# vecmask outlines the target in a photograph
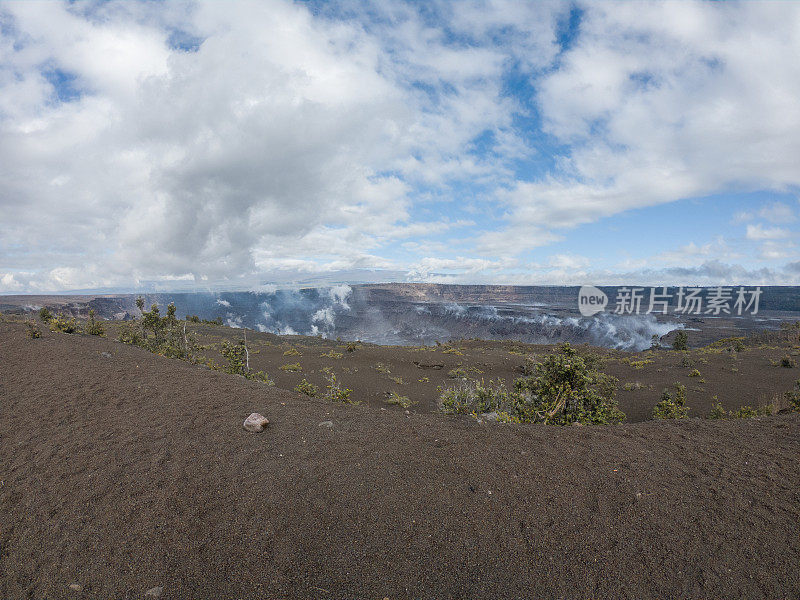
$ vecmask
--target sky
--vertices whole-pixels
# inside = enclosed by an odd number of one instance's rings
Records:
[[[157,289],[256,289],[259,285],[376,281],[518,284],[757,285],[800,283],[800,2],[435,2],[61,2],[0,0],[0,293]]]

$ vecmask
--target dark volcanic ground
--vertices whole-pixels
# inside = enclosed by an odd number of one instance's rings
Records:
[[[44,339],[28,340],[20,323],[0,323],[0,598],[142,598],[148,588],[163,587],[162,598],[800,598],[800,414],[731,421],[650,422],[609,427],[496,426],[465,419],[356,406],[335,405],[156,355],[106,339],[46,333]],[[271,419],[269,430],[255,435],[241,430],[242,419],[255,410]]]

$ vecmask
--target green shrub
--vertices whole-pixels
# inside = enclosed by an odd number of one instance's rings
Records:
[[[60,314],[52,317],[49,321],[49,326],[51,331],[72,334],[78,330],[78,326],[75,320],[72,316],[68,320],[64,315]]]
[[[397,405],[404,409],[408,409],[413,405],[417,403],[417,401],[412,401],[407,397],[401,395],[394,391],[386,393],[387,397],[386,401],[388,404]]]
[[[309,382],[305,378],[293,389],[297,392],[313,398],[317,396],[319,391],[317,386]]]
[[[335,359],[341,359],[343,356],[343,354],[334,350],[335,349],[331,349],[329,352],[321,354],[321,357]]]
[[[189,322],[195,323],[199,323],[202,321],[201,320],[198,315],[186,315],[186,321]]]
[[[248,352],[246,344],[244,340],[240,340],[237,344],[232,344],[223,340],[220,352],[227,362],[221,369],[228,373],[239,375],[251,380],[261,381],[270,385],[274,385],[273,381],[269,379],[267,373],[260,371],[254,371],[249,368]]]
[[[354,403],[350,399],[350,395],[352,390],[342,387],[337,378],[335,373],[329,369],[326,372],[326,378],[327,384],[324,399],[337,402],[341,402],[350,404]]]
[[[481,380],[469,382],[465,381],[455,388],[449,388],[442,391],[439,400],[439,407],[441,411],[450,414],[471,414],[476,416],[483,413],[498,411],[506,412],[512,409],[513,403],[502,381],[491,381],[487,384]]]
[[[675,383],[675,392],[673,393],[666,389],[662,392],[661,401],[654,407],[653,416],[654,419],[678,419],[687,418],[689,409],[686,405],[686,401],[685,386]]]
[[[118,329],[118,341],[130,345],[141,346],[144,340],[138,327],[134,321],[126,321],[121,324]]]
[[[89,335],[101,336],[105,335],[105,328],[101,321],[98,321],[95,317],[95,311],[92,309],[90,309],[87,322],[84,328],[85,333]]]
[[[566,425],[574,423],[589,424],[614,424],[622,422],[626,416],[619,410],[615,397],[617,379],[596,370],[600,359],[595,355],[581,356],[566,342],[559,348],[558,352],[548,355],[543,362],[537,364],[533,375],[516,379],[512,396],[514,406],[510,414],[522,422],[536,422],[558,425]]]
[[[462,367],[460,366],[455,368],[448,371],[447,376],[452,379],[468,379],[468,372]]]
[[[44,323],[48,323],[54,317],[50,311],[47,307],[42,307],[38,312],[39,317]]]
[[[591,424],[607,424],[620,423],[625,417],[618,407],[614,397],[617,379],[597,371],[598,356],[581,357],[569,344],[565,344],[532,368],[533,374],[515,379],[513,392],[508,393],[501,382],[490,382],[488,386],[483,382],[462,383],[459,387],[443,390],[439,400],[440,409],[444,412],[460,414],[478,414],[498,411],[498,420],[509,422],[524,422],[563,425],[574,423]]]
[[[787,355],[782,358],[780,363],[781,367],[786,368],[794,368],[796,364],[794,360],[791,356]]]
[[[243,340],[235,344],[225,341],[222,342],[220,351],[227,364],[223,366],[223,370],[228,373],[244,376],[247,371],[247,350]]]
[[[736,418],[751,418],[759,416],[759,411],[756,409],[748,405],[740,407],[737,411],[731,413],[731,417]]]
[[[347,345],[346,351],[351,353],[355,351],[358,348],[358,344],[355,342],[349,342]]]
[[[800,412],[800,378],[795,383],[794,389],[789,391],[784,394],[789,404],[791,409],[796,412]]]
[[[27,330],[27,336],[31,339],[36,339],[41,338],[41,331],[39,327],[36,322],[32,320],[25,321],[25,323]]]
[[[682,330],[678,330],[676,334],[675,338],[673,342],[673,349],[681,351],[688,350],[688,333]]]
[[[691,377],[700,377],[701,375],[700,371],[697,369],[693,369],[689,374],[688,376]]]
[[[283,356],[301,356],[300,352],[294,348],[291,348],[283,352]]]
[[[282,370],[290,372],[298,372],[302,371],[302,367],[299,362],[297,363],[286,364],[279,367]]]
[[[708,416],[709,419],[724,419],[728,417],[728,414],[722,406],[720,402],[715,402],[717,403],[712,404],[712,409]]]

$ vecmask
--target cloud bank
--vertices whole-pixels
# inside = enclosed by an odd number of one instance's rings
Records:
[[[48,2],[0,3],[0,293],[156,285],[241,286],[326,276],[356,281],[361,272],[428,281],[550,283],[610,282],[686,277],[711,282],[734,276],[756,283],[798,283],[796,248],[800,151],[800,6],[788,3],[520,3],[494,2],[365,5],[354,3],[304,4],[279,1],[218,3]],[[710,223],[671,248],[639,248],[633,257],[590,254],[576,242],[582,227],[614,222],[621,215],[695,198],[747,192],[765,192],[769,197],[738,202],[724,225]],[[638,228],[662,226],[644,212]]]

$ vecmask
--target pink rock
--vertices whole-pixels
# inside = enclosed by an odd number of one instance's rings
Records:
[[[251,413],[244,421],[243,426],[245,430],[252,432],[260,432],[264,430],[269,423],[268,419],[258,413]]]

